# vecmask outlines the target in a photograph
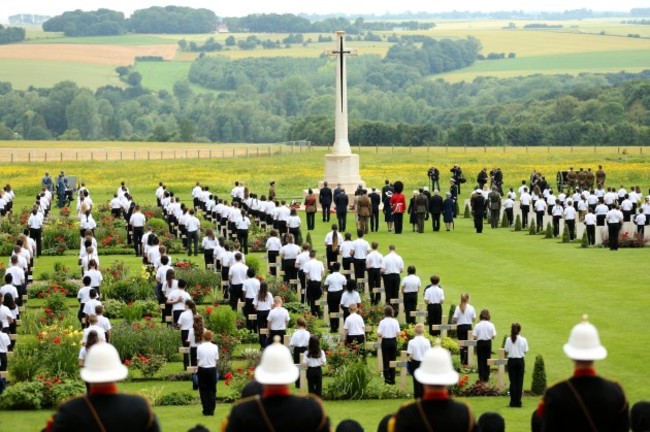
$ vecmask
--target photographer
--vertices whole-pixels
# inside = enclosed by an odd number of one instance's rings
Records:
[[[438,169],[436,167],[432,167],[428,170],[427,174],[431,181],[431,189],[435,191],[436,190],[440,190],[439,178],[440,174]]]

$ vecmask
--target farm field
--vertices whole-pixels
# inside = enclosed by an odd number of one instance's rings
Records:
[[[637,72],[647,68],[650,49],[650,26],[622,24],[618,19],[552,22],[565,26],[560,29],[522,29],[529,21],[513,21],[518,29],[504,29],[511,21],[488,20],[482,21],[439,21],[432,30],[415,32],[376,32],[387,36],[393,34],[422,34],[437,38],[464,38],[471,35],[479,39],[483,46],[483,54],[515,52],[516,59],[493,61],[480,61],[468,68],[432,77],[436,79],[441,77],[452,82],[470,81],[479,76],[511,77],[535,74],[576,74],[584,72],[596,73],[625,71]],[[22,44],[0,47],[0,64],[3,68],[3,80],[10,81],[16,89],[25,89],[31,85],[39,87],[70,79],[92,89],[105,85],[122,85],[114,72],[114,67],[133,64],[136,56],[149,55],[161,55],[170,62],[162,63],[139,63],[135,69],[143,75],[143,84],[154,90],[172,90],[174,82],[185,79],[192,61],[197,57],[197,53],[183,53],[177,50],[177,41],[182,40],[201,42],[210,37],[223,44],[231,34],[176,35],[127,35],[111,37],[88,37],[66,38],[59,33],[47,33],[32,27],[28,32],[28,40]],[[294,44],[290,48],[243,50],[234,47],[211,55],[226,56],[232,59],[281,56],[300,57],[318,57],[332,44],[315,42],[306,45]],[[350,43],[362,55],[385,55],[390,46],[387,42],[360,42]],[[259,39],[283,40],[287,34],[256,34]],[[80,71],[80,63],[87,63],[101,69]],[[319,34],[305,34],[305,40],[317,41]],[[250,34],[232,34],[238,41]],[[642,38],[629,38],[627,34],[639,34]]]
[[[544,355],[550,384],[571,374],[571,364],[560,350],[571,328],[585,312],[599,329],[602,341],[609,351],[609,357],[596,365],[601,374],[621,382],[631,402],[645,398],[650,378],[641,372],[644,368],[643,344],[632,341],[644,341],[644,313],[650,303],[650,275],[646,270],[649,249],[622,249],[615,253],[603,248],[581,249],[578,244],[566,244],[504,229],[486,230],[481,236],[474,234],[471,219],[458,218],[453,231],[432,233],[428,223],[424,235],[413,234],[408,223],[402,236],[387,233],[382,222],[380,232],[368,234],[368,241],[378,241],[382,252],[393,243],[408,265],[415,265],[424,283],[432,273],[440,275],[446,294],[446,305],[457,303],[461,292],[470,291],[472,304],[478,309],[489,308],[498,332],[496,348],[507,334],[511,321],[520,321],[531,348],[527,361],[525,388],[529,388],[535,354]],[[245,181],[252,191],[265,191],[270,179],[276,180],[279,198],[300,198],[304,188],[316,185],[322,174],[322,159],[325,149],[314,149],[310,152],[262,158],[219,160],[174,160],[103,162],[25,163],[0,165],[0,177],[15,188],[17,209],[29,204],[44,171],[57,175],[59,169],[81,177],[90,189],[95,203],[105,203],[123,179],[138,202],[151,203],[157,183],[162,180],[186,202],[190,201],[190,191],[195,181],[200,179],[219,195],[227,195],[234,180]],[[467,197],[474,177],[481,167],[501,166],[505,175],[505,187],[517,187],[535,168],[553,177],[556,171],[570,166],[595,168],[601,162],[608,173],[608,184],[640,184],[646,189],[650,184],[649,155],[638,148],[575,148],[498,149],[415,149],[401,148],[361,148],[361,176],[371,186],[381,187],[385,178],[405,181],[407,191],[427,184],[426,169],[434,165],[440,167],[442,186],[446,185],[448,168],[456,162],[462,166],[469,180],[462,194]],[[349,416],[358,419],[367,430],[374,430],[380,418],[398,408],[405,400],[352,402],[325,402],[333,424]],[[506,419],[509,431],[528,430],[531,412],[540,398],[524,397],[524,410],[508,409],[506,397],[468,399],[476,415],[489,411],[499,411]],[[164,430],[186,430],[197,423],[205,423],[197,405],[185,407],[155,407]],[[10,424],[16,432],[36,430],[43,426],[51,411],[2,413],[0,426]],[[189,383],[145,382],[134,381],[119,386],[126,391],[137,392],[144,388],[164,387],[166,391],[189,391]],[[40,258],[34,274],[53,270],[54,262],[62,260],[75,269],[75,256]],[[317,250],[322,251],[321,242],[329,227],[317,217],[316,230],[311,234]],[[230,406],[218,404],[216,416],[206,425],[214,431]],[[104,265],[118,258],[134,268],[140,266],[133,256],[101,256]],[[93,148],[105,143],[70,143],[79,147]],[[147,143],[134,145],[145,150],[160,144]],[[620,269],[633,270],[621,280]],[[348,232],[353,228],[353,217],[348,215]],[[106,143],[107,148],[126,145],[122,143]],[[221,381],[218,394],[227,389]],[[10,143],[0,143],[0,148],[8,148]],[[25,146],[44,146],[38,142]]]

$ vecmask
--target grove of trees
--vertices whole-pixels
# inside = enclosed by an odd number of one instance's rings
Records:
[[[26,33],[25,29],[21,27],[5,27],[0,24],[0,45],[14,43],[22,41],[25,39]]]
[[[62,32],[67,36],[107,36],[120,35],[126,33],[126,21],[123,13],[114,11],[107,9],[98,9],[100,10],[87,12],[80,10],[65,12],[61,15],[53,17],[43,23],[42,27],[45,32]]]

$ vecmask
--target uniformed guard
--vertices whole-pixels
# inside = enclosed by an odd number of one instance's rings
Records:
[[[574,327],[570,334],[568,343],[564,345],[564,352],[574,363],[574,376],[557,384],[547,390],[537,413],[542,421],[542,431],[546,432],[555,431],[589,432],[599,430],[612,432],[627,431],[629,427],[628,403],[620,385],[597,376],[594,367],[594,361],[603,359],[608,355],[605,347],[601,345],[597,329],[587,321],[586,314],[582,322]]]
[[[324,432],[329,431],[329,421],[321,401],[318,397],[311,395],[304,397],[291,395],[289,385],[295,383],[299,375],[299,370],[293,362],[289,349],[280,343],[277,337],[275,342],[265,349],[260,364],[255,370],[254,374],[255,380],[264,386],[263,394],[244,399],[233,406],[229,416],[222,422],[221,430],[231,432],[247,431],[264,432]]]
[[[471,409],[466,403],[456,402],[450,398],[447,387],[457,383],[459,378],[458,373],[454,370],[450,353],[439,345],[441,341],[437,340],[435,347],[427,351],[419,368],[415,370],[414,375],[417,380],[424,385],[424,394],[422,398],[401,407],[395,415],[389,420],[387,428],[389,432],[400,431],[423,431],[470,432],[476,430],[474,417]]]
[[[61,405],[44,430],[48,432],[61,431],[106,431],[135,432],[156,432],[160,430],[156,417],[146,400],[139,396],[122,394],[117,394],[116,382],[124,380],[128,374],[128,369],[121,362],[117,350],[109,343],[101,342],[96,344],[89,350],[83,366],[80,372],[81,378],[89,384],[89,394],[71,400]]]

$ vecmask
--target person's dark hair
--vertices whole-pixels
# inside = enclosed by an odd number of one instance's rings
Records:
[[[320,340],[318,336],[316,335],[311,335],[309,339],[307,351],[307,357],[312,358],[320,358],[321,354],[321,349]]]
[[[430,281],[432,285],[438,285],[438,284],[440,281],[440,277],[436,275],[432,275],[430,278]]]
[[[630,413],[630,424],[632,432],[646,432],[650,430],[650,402],[646,401],[640,401],[632,406]]]
[[[306,322],[304,318],[303,317],[299,317],[296,321],[296,326],[299,327],[306,328]]]
[[[196,305],[194,301],[190,299],[188,299],[185,301],[185,305],[191,310],[192,310],[193,315],[195,315],[197,314]]]
[[[162,255],[160,259],[161,264],[164,266],[168,265],[169,261],[169,257],[166,255]]]
[[[87,351],[95,344],[99,341],[98,333],[94,330],[92,330],[88,333],[85,346]]]
[[[2,304],[11,310],[15,309],[16,307],[15,299],[13,297],[9,292],[7,292],[2,299]]]
[[[364,430],[360,423],[355,420],[347,419],[340,422],[337,426],[335,432],[364,432]]]
[[[407,268],[407,272],[409,275],[416,274],[416,267],[412,265]]]
[[[387,317],[393,317],[394,315],[394,311],[392,306],[386,306],[384,309],[384,316]]]
[[[185,289],[187,286],[187,281],[184,279],[179,279],[178,282],[178,288],[181,289]]]
[[[91,278],[88,276],[84,276],[82,280],[83,285],[86,286],[90,286],[91,282],[92,282]]]
[[[247,275],[250,279],[251,278],[255,277],[256,273],[255,269],[253,267],[249,267],[247,271]]]
[[[393,185],[394,191],[397,193],[402,193],[404,189],[404,184],[400,181],[396,181]]]
[[[258,301],[265,301],[267,297],[268,291],[268,285],[266,282],[262,281],[261,283],[260,281],[260,288],[258,292],[258,296],[257,297]]]
[[[197,425],[189,429],[188,432],[210,432],[210,430],[206,427],[201,424],[197,424]]]
[[[341,264],[338,262],[333,262],[331,265],[332,271],[334,272],[338,272],[340,270]]]
[[[89,292],[89,295],[91,299],[93,299],[97,297],[97,291],[93,288],[91,288]]]
[[[351,279],[347,281],[346,288],[347,291],[351,293],[357,290],[357,284],[355,280],[351,278]]]
[[[505,432],[505,421],[503,417],[499,414],[494,412],[487,412],[482,414],[478,420],[478,424],[480,432]]]
[[[488,309],[484,309],[482,310],[481,311],[479,317],[480,320],[484,320],[489,321],[491,318],[490,314]]]
[[[166,275],[166,283],[168,288],[172,288],[171,287],[175,278],[175,274],[174,270],[170,268],[170,269],[167,270]]]
[[[198,314],[195,314],[194,317],[193,327],[194,333],[195,343],[201,343],[203,339],[204,326],[203,319],[202,315]]]
[[[518,336],[521,330],[521,326],[519,323],[515,322],[511,324],[511,332],[510,336],[513,343],[515,343]]]
[[[351,240],[352,236],[351,237],[351,233],[347,232],[344,234],[344,238],[346,241]]]
[[[245,398],[262,394],[264,389],[263,385],[258,382],[254,380],[247,384],[242,388],[241,395],[242,398]]]
[[[13,280],[13,278],[12,274],[8,273],[6,273],[4,277],[4,280],[6,284],[12,284]]]

